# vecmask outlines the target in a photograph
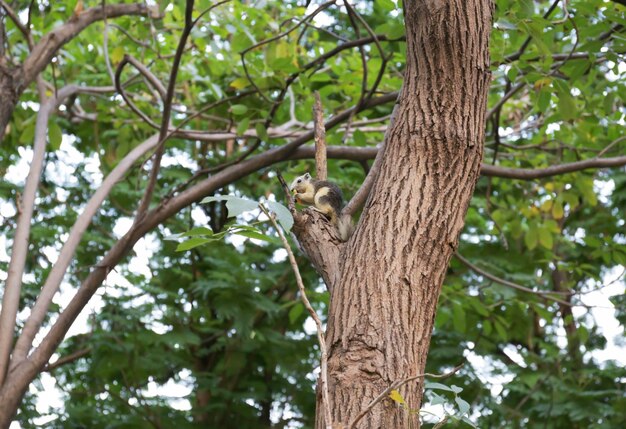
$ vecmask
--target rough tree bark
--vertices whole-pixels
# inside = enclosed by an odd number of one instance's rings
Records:
[[[354,235],[345,245],[310,238],[321,231],[316,223],[302,224],[307,217],[298,218],[295,230],[305,251],[313,254],[311,260],[321,271],[331,292],[327,338],[329,353],[329,385],[333,427],[343,427],[350,423],[369,402],[394,381],[424,372],[437,303],[449,260],[456,247],[476,181],[479,177],[483,146],[486,99],[490,80],[488,47],[493,3],[489,0],[421,0],[404,2],[407,40],[407,68],[395,119],[387,134],[379,172]],[[387,400],[374,407],[369,415],[358,423],[358,428],[419,428],[419,418]],[[400,391],[411,409],[420,409],[422,397],[422,381],[415,381],[404,386]],[[318,397],[317,428],[324,428],[322,404]],[[340,275],[331,274],[334,266]],[[327,249],[338,247],[333,253]]]

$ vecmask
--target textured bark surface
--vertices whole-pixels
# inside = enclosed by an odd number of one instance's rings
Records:
[[[2,59],[0,59],[0,94],[2,94],[2,102],[0,102],[0,142],[3,140],[5,132],[11,117],[19,96],[14,83],[14,78],[15,70],[11,67]]]
[[[404,3],[407,38],[407,70],[395,120],[386,137],[386,147],[380,170],[355,233],[343,251],[341,272],[337,282],[332,284],[327,337],[329,352],[329,384],[333,422],[337,426],[349,424],[366,405],[392,382],[424,371],[438,298],[450,257],[457,244],[471,196],[480,171],[487,92],[490,80],[488,43],[491,24],[492,5],[490,0],[424,0]],[[384,400],[365,418],[358,423],[358,428],[419,428],[418,416],[396,406],[389,400]],[[407,384],[400,390],[411,409],[420,409],[422,390],[421,381]],[[325,426],[318,417],[317,428]],[[318,400],[318,416],[323,414]]]

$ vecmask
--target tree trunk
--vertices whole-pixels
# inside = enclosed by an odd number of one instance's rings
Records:
[[[329,353],[329,389],[333,424],[337,427],[349,424],[377,395],[394,381],[424,372],[437,303],[449,260],[457,245],[464,219],[479,173],[482,156],[486,100],[490,79],[488,46],[493,5],[490,0],[422,0],[404,2],[407,40],[407,68],[395,120],[387,134],[381,168],[354,235],[342,251],[341,270],[336,284],[328,285],[331,292],[327,338]],[[368,415],[357,424],[358,428],[419,428],[418,415],[398,407],[388,399],[376,405]],[[418,411],[422,398],[422,380],[406,384],[400,390],[409,407]],[[324,427],[322,404],[318,398],[317,428]]]

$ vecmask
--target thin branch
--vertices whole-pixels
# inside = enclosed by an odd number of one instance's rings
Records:
[[[501,64],[506,64],[515,61],[520,58],[527,48],[532,40],[532,36],[528,36],[521,46],[517,52],[508,56],[503,60]],[[555,0],[544,14],[542,19],[547,19],[550,15],[556,8],[560,0]]]
[[[50,62],[61,47],[72,39],[84,29],[94,22],[104,19],[104,17],[113,18],[129,15],[149,15],[152,10],[143,3],[137,3],[135,4],[122,4],[106,5],[104,8],[99,6],[85,10],[73,19],[58,27],[46,34],[33,48],[30,54],[24,62],[22,67],[23,73],[23,87],[29,85],[36,77]]]
[[[250,74],[245,59],[245,55],[249,52],[255,49],[282,38],[288,35],[307,22],[313,19],[317,15],[332,5],[336,4],[336,0],[331,0],[321,5],[310,14],[290,28],[279,34],[252,45],[240,52],[242,67],[247,78],[250,83],[258,92],[265,101],[270,102],[270,101],[260,88],[256,84],[256,83]]]
[[[498,277],[480,268],[473,264],[456,252],[455,255],[457,259],[473,271],[495,282],[514,289],[540,296],[543,298],[552,300],[562,305],[572,306],[572,304],[566,301],[550,296],[556,294],[563,294],[555,291],[540,291],[531,289],[518,284]]]
[[[387,397],[390,392],[399,388],[409,382],[426,377],[440,379],[444,379],[453,375],[463,367],[464,363],[461,363],[449,372],[442,374],[434,374],[428,373],[418,374],[392,383],[373,400],[368,405],[348,426],[349,429],[355,428],[356,424],[371,411],[373,407]]]
[[[315,101],[313,109],[314,129],[314,136],[316,155],[315,154],[316,168],[316,176],[317,180],[327,180],[328,175],[327,172],[327,165],[326,144],[323,110],[319,93],[316,91],[314,95],[315,97]]]
[[[54,362],[47,365],[43,370],[47,372],[50,372],[59,367],[75,361],[91,353],[92,349],[89,347],[82,349],[72,353],[66,356],[61,357]]]
[[[18,29],[23,35],[27,42],[29,49],[32,50],[33,46],[33,42],[31,34],[29,28],[20,21],[19,17],[11,7],[5,0],[0,0],[0,6],[4,9],[6,13],[13,22]]]
[[[555,165],[541,169],[508,168],[504,167],[483,164],[481,168],[481,175],[489,177],[497,177],[524,180],[532,180],[564,174],[594,168],[602,168],[617,167],[626,165],[626,156],[609,158],[595,158],[563,164]]]
[[[159,133],[159,143],[154,158],[152,167],[145,192],[137,210],[135,221],[140,222],[147,211],[149,207],[159,173],[162,159],[164,153],[170,121],[171,111],[176,84],[177,77],[180,64],[187,40],[195,23],[192,19],[194,0],[186,0],[185,15],[185,24],[181,35],[173,62],[165,98],[163,101],[163,111],[161,125]]]
[[[330,410],[330,401],[328,389],[328,374],[327,370],[328,364],[328,355],[325,336],[321,320],[311,305],[306,295],[306,291],[303,282],[296,260],[290,245],[284,234],[274,218],[268,211],[263,204],[259,204],[260,208],[270,220],[278,234],[288,255],[289,260],[295,275],[300,294],[301,299],[305,307],[316,324],[318,340],[321,354],[320,361],[320,379],[322,396],[322,400],[324,411],[325,425],[327,429],[332,429],[333,425]]]

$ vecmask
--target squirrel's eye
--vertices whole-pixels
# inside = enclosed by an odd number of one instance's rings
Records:
[[[301,183],[302,179],[298,179],[297,182],[297,183]]]

